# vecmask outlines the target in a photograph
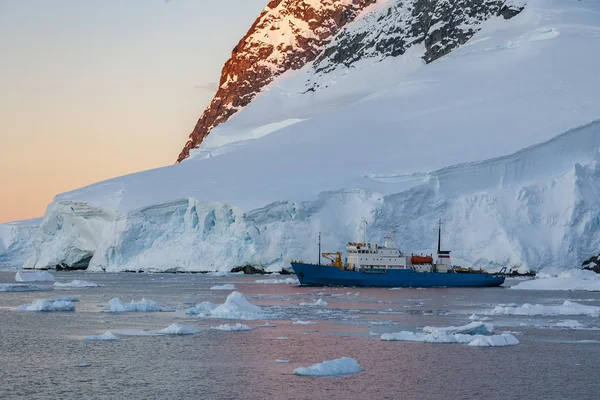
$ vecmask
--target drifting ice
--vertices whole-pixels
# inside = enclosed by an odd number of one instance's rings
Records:
[[[85,341],[118,341],[119,339],[118,337],[109,331],[108,331],[103,334],[99,335],[93,335],[87,336],[82,339]]]
[[[299,285],[299,280],[296,278],[286,278],[284,279],[267,279],[255,280],[255,283],[268,284],[292,284]]]
[[[381,340],[386,341],[404,341],[428,343],[442,343],[446,344],[453,343],[467,344],[471,346],[499,346],[516,345],[520,342],[511,334],[506,334],[487,336],[483,335],[455,334],[449,334],[441,332],[423,333],[404,331],[395,333],[387,333],[381,335]]]
[[[243,294],[237,291],[233,291],[227,298],[224,304],[218,306],[210,312],[209,316],[213,318],[228,319],[253,320],[267,319],[261,308],[250,303]]]
[[[549,306],[537,304],[533,305],[528,303],[523,304],[522,306],[512,305],[505,306],[500,305],[485,314],[492,315],[521,315],[525,316],[541,315],[548,316],[571,315],[585,315],[593,317],[597,317],[600,316],[600,307],[594,306],[588,306],[566,300],[562,305],[553,306]]]
[[[246,325],[240,323],[236,323],[235,325],[224,324],[217,326],[212,326],[211,329],[225,331],[250,331],[253,329]]]
[[[219,285],[213,286],[209,289],[212,290],[234,290],[236,289],[234,284],[225,284],[223,285]]]
[[[54,282],[54,276],[47,271],[35,272],[22,272],[17,272],[15,277],[15,281],[20,282]]]
[[[302,306],[327,306],[328,304],[327,302],[321,299],[319,299],[313,303],[307,303],[303,302],[298,305]]]
[[[158,305],[155,301],[143,299],[139,302],[132,302],[128,304],[123,303],[120,298],[114,298],[109,301],[107,312],[113,312],[117,313],[124,312],[148,312],[169,311],[170,309]]]
[[[199,317],[206,317],[218,306],[215,304],[211,303],[207,301],[203,301],[205,302],[200,303],[193,307],[188,309],[185,314],[195,315]]]
[[[467,334],[471,335],[478,334],[492,334],[494,329],[492,324],[487,324],[480,322],[473,322],[466,325],[461,326],[457,327],[452,326],[448,327],[424,327],[422,331],[429,333],[435,333],[437,332],[447,334]]]
[[[39,311],[43,312],[64,311],[75,311],[75,305],[70,301],[58,300],[54,301],[50,300],[37,300],[30,304],[21,305],[14,310],[17,311]]]
[[[100,287],[101,285],[91,282],[83,280],[74,280],[68,283],[55,282],[54,285],[56,287],[71,287],[75,288],[92,287]]]
[[[536,279],[525,281],[511,287],[510,289],[525,290],[557,290],[580,291],[600,291],[600,275],[592,271],[578,270],[569,270],[561,273],[557,276],[549,276],[545,274],[538,274]]]
[[[40,291],[52,291],[54,287],[50,286],[39,285],[27,284],[0,284],[0,292],[17,292]]]
[[[163,329],[155,332],[159,334],[170,335],[190,335],[200,333],[198,329],[181,324],[177,323],[174,323]]]
[[[363,369],[356,360],[348,357],[343,357],[333,360],[327,360],[320,363],[314,364],[308,367],[302,367],[294,369],[294,374],[302,376],[338,376],[358,373],[363,371]]]

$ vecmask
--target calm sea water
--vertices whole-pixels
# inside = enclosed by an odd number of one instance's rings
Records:
[[[519,291],[502,288],[470,289],[424,289],[305,288],[287,284],[257,284],[254,280],[283,277],[134,274],[95,274],[80,272],[53,273],[59,282],[83,279],[102,284],[102,288],[58,289],[48,292],[0,293],[0,399],[53,399],[367,399],[600,399],[600,344],[577,342],[583,340],[600,341],[600,329],[577,330],[552,327],[556,322],[567,319],[576,320],[590,328],[600,328],[600,318],[582,317],[493,317],[496,332],[512,331],[521,345],[496,348],[477,348],[456,344],[428,344],[382,341],[371,333],[398,332],[428,325],[442,326],[467,324],[471,313],[482,313],[501,303],[560,304],[566,299],[600,307],[600,293]],[[276,328],[257,328],[266,321],[243,322],[257,329],[247,332],[226,332],[211,330],[210,326],[234,322],[190,317],[184,312],[190,302],[210,301],[221,304],[230,292],[210,290],[210,286],[233,283],[251,302],[276,315],[271,321]],[[83,336],[125,329],[153,331],[162,329],[175,321],[201,329],[201,334],[184,337],[123,337],[117,342],[83,342]],[[354,357],[366,371],[352,376],[321,378],[298,377],[292,374],[295,368],[343,356]],[[175,308],[175,312],[109,314],[101,311],[114,296],[127,301],[148,298]],[[78,299],[75,312],[36,313],[14,312],[11,308],[39,299],[74,295]],[[320,298],[328,302],[328,307],[299,307],[300,302],[313,302]],[[14,272],[0,272],[0,283],[14,282]],[[293,325],[297,319],[315,321],[315,325]],[[276,363],[275,359],[287,359],[290,363]]]

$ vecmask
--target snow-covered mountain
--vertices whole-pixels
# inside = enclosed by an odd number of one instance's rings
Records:
[[[600,58],[593,49],[600,48],[600,3],[593,0],[459,1],[380,1],[355,11],[357,15],[319,47],[321,52],[298,69],[289,68],[252,95],[251,102],[204,137],[189,158],[176,165],[117,178],[57,196],[37,228],[12,232],[10,244],[0,248],[4,265],[17,261],[15,248],[31,249],[25,266],[38,268],[73,263],[89,256],[91,270],[212,270],[250,264],[276,268],[287,266],[290,259],[316,259],[317,233],[323,231],[323,248],[339,251],[348,240],[379,240],[393,232],[403,250],[430,253],[434,250],[437,218],[443,219],[444,242],[458,263],[494,268],[504,265],[532,269],[576,266],[600,249],[600,212],[597,200],[599,192],[597,163],[600,149]]]

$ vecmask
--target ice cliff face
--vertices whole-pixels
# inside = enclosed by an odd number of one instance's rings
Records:
[[[232,52],[222,71],[219,88],[211,103],[201,116],[177,160],[179,162],[187,158],[191,149],[198,148],[213,128],[228,120],[233,114],[249,104],[258,93],[278,76],[289,70],[297,70],[317,59],[314,65],[314,73],[321,76],[341,65],[348,67],[362,59],[394,57],[400,56],[413,45],[424,43],[426,50],[423,59],[430,62],[448,53],[471,38],[485,20],[500,15],[507,19],[516,15],[524,8],[526,0],[289,0],[272,0]],[[315,83],[306,90],[315,90],[319,85]],[[353,21],[357,22],[339,32],[342,28]]]

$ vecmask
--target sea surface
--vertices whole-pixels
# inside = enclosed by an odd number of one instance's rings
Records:
[[[58,289],[48,292],[0,292],[0,399],[406,399],[600,399],[600,317],[568,316],[490,316],[496,333],[511,332],[520,341],[520,345],[501,347],[472,347],[461,344],[439,344],[381,341],[379,336],[386,332],[415,331],[424,326],[455,326],[467,324],[472,313],[482,316],[497,305],[505,303],[558,305],[567,299],[587,305],[600,306],[600,293],[587,292],[537,291],[510,290],[506,287],[474,289],[432,289],[318,288],[293,285],[255,283],[259,279],[282,279],[290,276],[233,275],[221,277],[198,274],[177,274],[52,272],[59,283],[80,279],[99,283],[103,287]],[[205,301],[222,304],[231,290],[211,290],[211,286],[231,283],[253,303],[272,315],[269,320],[275,327],[259,327],[267,321],[232,321],[193,317],[184,313],[191,305]],[[340,377],[302,377],[293,374],[294,369],[344,356],[355,358],[364,369],[362,373]],[[84,342],[84,336],[124,330],[158,331],[175,322],[200,329],[201,333],[190,336],[122,336],[117,342]],[[115,314],[102,311],[114,296],[125,301],[150,299],[175,310],[168,312],[132,313]],[[16,312],[15,307],[39,299],[73,296],[79,299],[74,312]],[[246,332],[226,332],[214,330],[210,326],[240,322],[256,329]],[[587,329],[556,328],[556,322],[575,319]],[[15,271],[2,271],[0,283],[14,283]],[[323,307],[300,306],[300,302],[313,302],[321,298],[329,304]],[[311,325],[291,324],[298,320],[317,322]],[[508,280],[504,286],[515,284],[517,280]],[[290,361],[278,364],[277,359]]]

